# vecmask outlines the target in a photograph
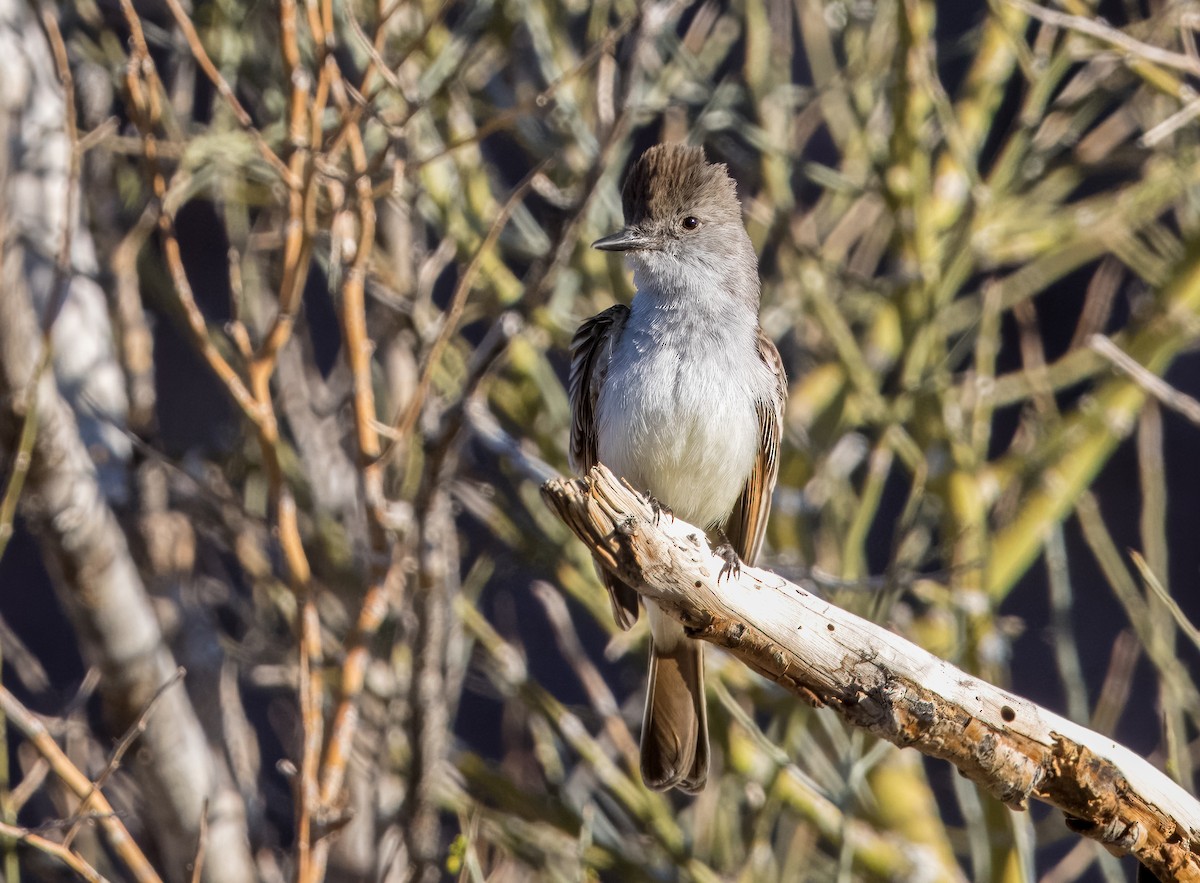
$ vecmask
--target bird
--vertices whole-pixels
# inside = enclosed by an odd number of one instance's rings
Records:
[[[740,562],[753,564],[761,548],[778,471],[787,381],[780,354],[759,323],[761,286],[757,256],[744,225],[735,183],[724,164],[708,163],[703,147],[664,142],[646,149],[630,169],[621,192],[625,227],[592,243],[595,249],[624,253],[637,289],[630,306],[618,304],[583,322],[572,339],[569,384],[572,420],[569,457],[573,469],[582,474],[600,462],[651,497],[657,511],[668,512],[715,535],[726,564],[720,575],[738,575]],[[708,780],[709,754],[702,643],[687,637],[683,626],[645,599],[651,635],[649,678],[640,742],[640,771],[647,788],[698,793]],[[614,616],[621,629],[629,629],[638,617],[638,594],[597,565],[608,591]]]

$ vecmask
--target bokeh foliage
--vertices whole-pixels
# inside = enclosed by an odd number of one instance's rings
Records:
[[[764,561],[988,679],[1007,684],[1018,621],[1001,608],[1032,571],[1045,573],[1059,711],[1102,729],[1115,728],[1138,654],[1115,655],[1106,680],[1084,672],[1071,624],[1074,606],[1115,595],[1150,667],[1161,720],[1155,758],[1191,788],[1200,700],[1166,595],[1191,583],[1168,543],[1167,507],[1192,505],[1164,468],[1163,421],[1179,421],[1180,392],[1148,393],[1200,334],[1195,24],[1184,4],[1087,4],[883,2],[445,2],[249,4],[217,0],[140,10],[81,1],[58,10],[77,71],[87,146],[84,195],[114,297],[133,290],[161,328],[150,364],[127,357],[132,429],[147,446],[146,469],[167,467],[171,506],[193,522],[198,549],[187,578],[205,589],[177,601],[220,615],[224,654],[255,722],[297,767],[295,791],[272,780],[270,749],[239,774],[259,802],[250,833],[263,874],[336,879],[419,879],[1022,880],[1057,866],[1058,879],[1125,879],[1129,871],[1051,821],[1017,816],[936,768],[796,703],[715,652],[708,654],[715,774],[697,799],[647,793],[635,771],[644,629],[618,634],[586,553],[541,506],[537,481],[567,466],[566,348],[579,321],[633,293],[623,266],[587,243],[619,224],[621,175],[639,151],[661,139],[700,142],[735,175],[763,273],[762,325],[779,344],[792,379],[782,468]],[[1108,522],[1096,480],[1132,433],[1138,459],[1124,505],[1140,510],[1136,560]],[[191,404],[181,375],[217,379],[224,396]],[[126,346],[147,321],[138,308],[116,310]],[[1084,557],[1103,582],[1071,581]],[[348,761],[328,745],[332,733],[354,747]]]

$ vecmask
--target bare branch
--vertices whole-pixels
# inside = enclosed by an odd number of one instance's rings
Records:
[[[1007,0],[1010,4],[1033,17],[1049,24],[1082,34],[1105,43],[1134,57],[1170,68],[1181,70],[1194,76],[1200,75],[1200,61],[1188,54],[1174,52],[1140,41],[1109,25],[1102,20],[1067,14],[1040,6],[1026,0]]]
[[[1150,371],[1126,353],[1109,338],[1101,334],[1094,334],[1086,341],[1089,347],[1111,362],[1115,368],[1127,375],[1142,389],[1154,397],[1164,405],[1181,414],[1194,424],[1200,426],[1200,401],[1174,388],[1162,378]]]
[[[6,689],[0,685],[0,709],[32,743],[60,779],[82,802],[80,811],[90,810],[96,813],[99,824],[104,830],[113,849],[121,858],[139,883],[161,883],[161,879],[149,862],[107,800],[95,787],[94,783],[75,766],[54,740],[45,726]]]
[[[1200,803],[1138,755],[1107,738],[962,671],[895,634],[847,612],[766,571],[743,566],[740,578],[717,584],[723,561],[710,550],[702,530],[679,520],[656,522],[649,504],[600,465],[583,480],[551,479],[541,490],[547,503],[603,565],[680,619],[692,635],[723,647],[740,660],[811,704],[830,706],[849,723],[899,745],[950,761],[966,776],[1012,808],[1022,809],[1031,797],[1061,809],[1072,821],[1072,828],[1118,852],[1130,852],[1165,880],[1200,881]]]
[[[148,720],[156,705],[167,690],[181,680],[187,672],[180,666],[173,676],[166,681],[157,689],[136,720],[126,731],[118,743],[103,771],[92,783],[91,792],[101,790],[119,767],[124,756],[146,729]],[[91,795],[90,793],[82,799],[80,807],[68,822],[68,830],[63,842],[67,848],[72,844],[85,818],[84,810]]]
[[[107,879],[77,853],[62,845],[25,829],[5,823],[0,823],[0,836],[14,839],[59,860],[81,877],[91,883],[108,883]]]

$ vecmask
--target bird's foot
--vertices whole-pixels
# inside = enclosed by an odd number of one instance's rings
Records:
[[[654,522],[657,526],[661,518],[665,513],[673,522],[674,518],[673,512],[670,507],[660,501],[648,489],[644,494],[654,514]]]
[[[724,564],[717,578],[718,585],[723,578],[734,580],[741,578],[741,560],[723,530],[717,530],[721,542],[712,550],[724,560]]]

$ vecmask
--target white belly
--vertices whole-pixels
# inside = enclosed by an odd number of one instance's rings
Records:
[[[763,396],[750,387],[761,384],[759,372],[746,370],[746,358],[758,359],[756,350],[733,355],[728,348],[675,347],[628,332],[615,353],[598,404],[598,454],[600,461],[641,491],[648,490],[682,519],[706,528],[715,526],[731,512],[751,472],[761,442],[756,404]]]

